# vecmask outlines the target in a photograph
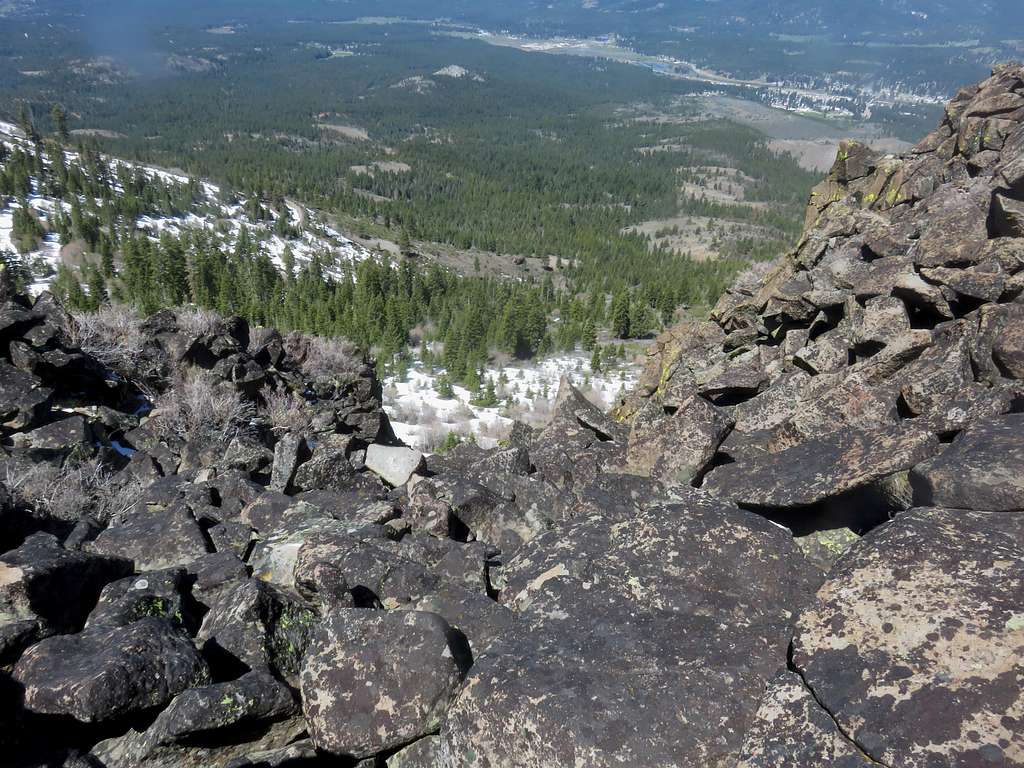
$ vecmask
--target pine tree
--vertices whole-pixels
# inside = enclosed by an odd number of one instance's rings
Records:
[[[600,347],[595,347],[590,362],[591,371],[596,374],[602,372],[601,351]]]
[[[51,119],[56,133],[62,142],[66,142],[70,136],[67,124],[67,115],[62,105],[56,102],[51,109]]]
[[[630,338],[631,330],[630,303],[628,295],[624,290],[620,290],[614,297],[611,308],[611,321],[612,329],[616,336],[622,339]]]

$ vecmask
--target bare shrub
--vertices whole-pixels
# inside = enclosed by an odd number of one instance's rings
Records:
[[[90,514],[103,523],[124,519],[138,498],[142,487],[140,481],[125,473],[113,474],[96,458],[82,461],[69,460],[61,466],[40,462],[25,462],[7,461],[4,466],[4,483],[19,503],[63,521],[76,521],[86,514]]]
[[[163,439],[178,439],[188,442],[200,440],[212,441],[217,445],[227,446],[234,437],[250,431],[256,411],[252,403],[243,400],[239,393],[229,386],[223,385],[212,376],[200,371],[189,371],[177,380],[171,388],[157,398],[154,409],[147,424]]]
[[[258,408],[258,413],[267,419],[275,432],[281,433],[290,432],[294,434],[304,434],[310,430],[313,417],[313,411],[308,402],[299,395],[285,388],[262,392],[262,401]]]
[[[309,336],[304,338],[306,345],[306,353],[300,367],[304,374],[311,377],[343,377],[359,374],[363,368],[362,358],[357,348],[352,342],[345,339]]]
[[[135,310],[124,306],[105,306],[94,312],[87,313],[81,312],[73,315],[75,321],[71,329],[71,340],[73,344],[114,370],[120,370],[131,366],[143,348],[144,336],[140,329],[142,319]]]
[[[175,312],[178,328],[183,334],[191,338],[223,332],[225,328],[225,324],[223,318],[215,312],[198,308],[183,308]]]
[[[507,438],[510,434],[512,425],[499,419],[487,421],[481,421],[478,428],[477,433],[480,438],[490,439],[499,442]]]

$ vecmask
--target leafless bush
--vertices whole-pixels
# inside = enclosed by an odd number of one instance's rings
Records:
[[[274,431],[279,433],[290,432],[294,434],[303,434],[309,431],[312,422],[313,412],[307,401],[299,395],[284,388],[262,393],[262,402],[258,409],[259,414],[265,417],[270,423]]]
[[[477,431],[478,436],[482,438],[488,438],[498,442],[507,438],[511,430],[512,425],[497,419],[489,421],[481,421]]]
[[[176,311],[177,324],[180,331],[186,336],[193,338],[204,335],[223,332],[225,325],[220,315],[212,311],[198,308],[185,308]]]
[[[122,306],[107,306],[90,313],[80,312],[74,314],[74,323],[71,330],[71,342],[109,367],[116,369],[123,367],[140,353],[145,338],[140,329],[142,320],[135,310]]]
[[[173,386],[157,398],[148,424],[154,427],[157,434],[164,439],[178,439],[188,442],[203,440],[225,446],[235,437],[248,431],[256,412],[253,404],[243,400],[237,391],[219,382],[212,376],[200,371],[189,371],[176,381]]]
[[[112,474],[97,458],[83,461],[69,460],[62,466],[38,462],[6,462],[4,466],[4,483],[18,502],[60,520],[73,521],[80,519],[83,514],[90,514],[104,523],[124,518],[139,496],[141,485],[137,478],[124,474]]]
[[[344,377],[361,373],[363,366],[363,361],[355,345],[347,339],[319,337],[304,337],[308,347],[300,369],[309,377]]]

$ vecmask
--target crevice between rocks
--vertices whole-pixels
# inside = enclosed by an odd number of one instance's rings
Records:
[[[799,677],[804,688],[813,699],[817,705],[831,720],[835,726],[837,731],[849,745],[855,749],[867,760],[872,764],[886,768],[893,768],[874,757],[842,726],[833,712],[824,704],[808,681],[803,671],[795,663],[793,657],[793,644],[791,640],[787,653],[787,668]]]

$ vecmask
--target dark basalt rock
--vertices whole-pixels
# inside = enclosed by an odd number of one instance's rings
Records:
[[[789,255],[740,276],[705,321],[686,320],[654,341],[636,392],[609,416],[563,380],[550,422],[539,431],[518,424],[501,449],[466,444],[422,462],[392,434],[373,364],[343,347],[248,326],[245,321],[159,311],[141,324],[138,348],[113,371],[73,345],[75,321],[52,295],[0,303],[0,436],[10,488],[1,487],[0,559],[0,746],[14,763],[72,768],[230,768],[336,764],[364,768],[779,766],[1024,766],[1024,529],[1024,302],[1024,70],[1018,65],[956,95],[937,130],[904,156],[882,155],[857,142],[843,142],[832,172],[810,195],[804,234]],[[182,381],[240,402],[239,417],[222,431],[167,423]]]
[[[92,753],[107,768],[207,768],[226,765],[234,760],[257,752],[285,747],[306,730],[298,702],[288,687],[271,676],[261,672],[249,672],[234,681],[193,688],[178,695],[144,732],[129,731],[125,736],[103,742],[93,748]]]
[[[910,475],[915,503],[922,506],[936,506],[978,510],[1024,510],[1024,475],[1020,472],[1024,464],[1024,414],[1012,414],[974,422],[941,454],[914,467]]]
[[[65,550],[51,534],[37,533],[27,538],[20,547],[0,556],[0,625],[24,621],[38,622],[49,631],[74,632],[81,628],[105,585],[132,573],[132,562],[126,559]]]
[[[777,509],[807,507],[912,467],[939,450],[938,440],[929,433],[910,426],[885,430],[849,431],[808,440],[786,450],[753,458],[745,462],[725,465],[713,471],[707,478],[703,488],[714,495],[731,500],[744,506]]]
[[[1024,523],[1018,513],[928,509],[909,511],[864,538],[834,567],[816,599],[799,618],[794,637],[793,662],[821,705],[832,715],[839,726],[875,762],[912,768],[937,765],[1019,765],[1024,764],[1024,715],[1018,671],[1024,659],[1024,621],[1020,609],[1024,601]],[[798,736],[787,729],[787,739]]]
[[[318,749],[332,754],[363,758],[402,745],[435,731],[471,659],[465,644],[438,615],[419,612],[388,613],[355,609],[337,609],[325,615],[304,661],[301,678],[303,706],[313,742]]]
[[[761,702],[754,722],[747,734],[738,768],[778,768],[782,766],[828,766],[832,768],[861,768],[872,763],[858,747],[841,732],[834,721],[815,699],[797,674],[783,671],[771,682]]]
[[[441,755],[445,766],[503,766],[512,754],[520,765],[613,765],[622,763],[727,765],[734,762],[757,698],[771,672],[785,661],[788,626],[800,602],[816,581],[787,533],[756,516],[721,505],[692,513],[684,506],[652,507],[621,519],[592,516],[567,523],[529,542],[509,566],[502,599],[520,618],[509,635],[496,641],[477,660],[442,730]]]
[[[184,501],[179,501],[166,508],[149,504],[141,510],[136,506],[135,512],[123,522],[109,527],[88,545],[88,549],[96,553],[128,558],[134,561],[137,571],[156,570],[185,565],[210,551],[206,538],[192,511]]]
[[[24,705],[27,711],[39,714],[66,715],[86,724],[114,719],[164,705],[179,692],[208,682],[208,668],[183,630],[162,619],[146,618],[124,627],[95,627],[74,635],[59,635],[43,640],[26,651],[13,669],[13,679],[24,687]]]

